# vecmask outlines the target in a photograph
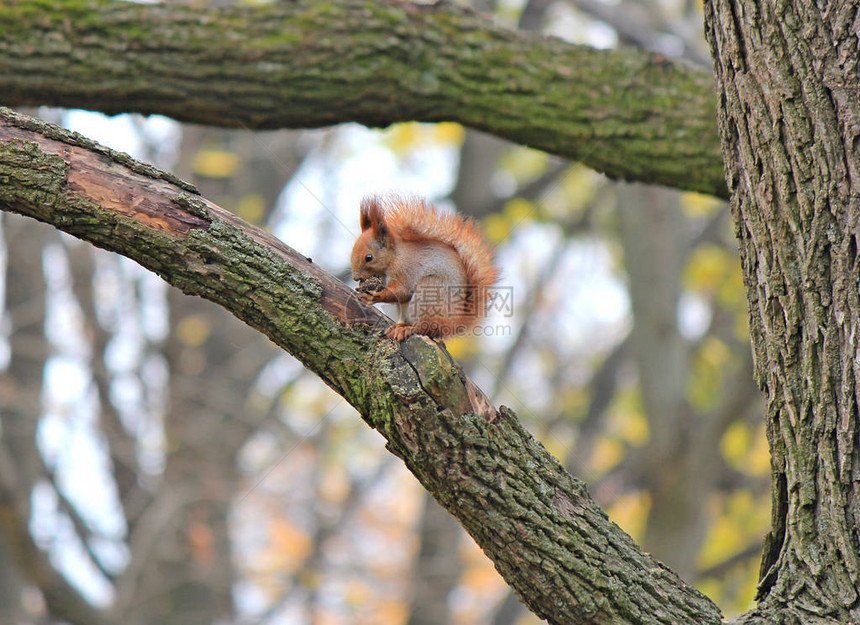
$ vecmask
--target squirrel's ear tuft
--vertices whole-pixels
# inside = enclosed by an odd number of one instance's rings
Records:
[[[384,247],[391,246],[392,242],[389,236],[389,229],[387,225],[384,221],[380,221],[377,226],[373,231],[375,235],[376,240]]]
[[[363,231],[370,229],[376,230],[383,221],[383,217],[384,213],[378,197],[374,195],[368,195],[362,199],[360,207],[360,226]]]
[[[389,228],[385,221],[386,211],[384,205],[384,201],[380,196],[374,195],[368,195],[361,200],[360,223],[362,231],[370,230],[373,237],[379,241],[381,245],[387,245],[389,241]]]

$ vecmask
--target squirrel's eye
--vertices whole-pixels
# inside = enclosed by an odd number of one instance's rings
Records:
[[[367,254],[364,259],[366,263],[367,262],[371,262],[373,259],[373,255],[371,254]]]

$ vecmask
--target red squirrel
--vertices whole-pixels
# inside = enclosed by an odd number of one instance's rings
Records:
[[[401,341],[414,334],[443,338],[465,332],[486,315],[490,287],[498,280],[499,272],[493,263],[492,251],[475,222],[456,215],[439,212],[420,198],[409,196],[371,196],[362,198],[360,210],[361,233],[354,245],[351,256],[353,278],[359,282],[358,299],[368,304],[384,302],[398,304],[401,321],[386,330],[386,337]]]

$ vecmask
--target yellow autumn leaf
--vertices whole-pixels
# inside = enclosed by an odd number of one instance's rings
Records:
[[[721,340],[715,337],[709,337],[704,342],[699,354],[701,358],[705,359],[709,363],[716,367],[724,367],[727,363],[731,356],[731,352],[728,346]]]
[[[727,260],[726,274],[722,282],[717,289],[717,300],[724,306],[735,309],[743,313],[741,316],[745,321],[747,319],[746,310],[746,305],[747,299],[740,262],[738,257],[734,256]]]
[[[234,153],[223,150],[205,149],[198,152],[195,156],[192,162],[192,168],[195,174],[212,178],[228,178],[234,176],[240,165],[239,159]]]
[[[727,428],[720,442],[720,449],[723,456],[730,465],[735,468],[744,471],[745,463],[749,450],[751,441],[751,435],[748,426],[742,422],[735,422]]]
[[[695,291],[702,291],[710,293],[716,292],[726,280],[735,266],[732,256],[723,249],[714,245],[701,245],[693,252],[684,272],[684,282],[687,287]]]
[[[397,153],[401,153],[431,145],[437,145],[452,144],[458,146],[462,144],[465,134],[463,127],[456,123],[446,122],[433,124],[417,122],[406,122],[393,125],[382,134],[382,143]]]
[[[718,605],[723,606],[723,601],[721,600],[723,597],[723,585],[719,579],[707,578],[698,581],[696,584],[696,588],[706,596],[717,603]]]
[[[445,344],[448,351],[454,359],[461,360],[468,351],[470,341],[468,337],[462,336],[454,336],[445,340]]]
[[[189,347],[198,347],[204,344],[208,338],[210,333],[210,327],[208,321],[203,317],[194,315],[185,317],[178,322],[175,328],[175,332],[177,337],[182,344]]]
[[[590,205],[594,194],[598,178],[593,170],[578,164],[574,164],[559,175],[557,179],[559,182],[558,186],[549,193],[546,201],[542,204],[548,207],[550,215],[554,217],[570,219],[572,211],[581,211]],[[557,192],[559,197],[556,201],[554,196]]]
[[[645,491],[628,493],[620,496],[615,501],[607,510],[610,519],[637,541],[644,533],[645,525],[650,507],[650,497]]]
[[[437,141],[441,143],[448,143],[461,146],[465,138],[465,133],[464,129],[460,124],[452,122],[442,122],[434,125],[434,134]]]
[[[734,520],[725,514],[716,518],[710,529],[709,535],[698,558],[698,563],[701,568],[707,568],[725,560],[744,546],[743,536]]]
[[[570,448],[570,444],[569,437],[564,435],[562,431],[549,433],[541,438],[541,442],[550,454],[551,454],[557,458],[561,458],[565,457]]]
[[[626,441],[632,445],[637,446],[643,445],[648,441],[649,435],[649,424],[643,412],[639,410],[626,411],[619,423],[618,431],[619,435]]]
[[[757,558],[751,558],[745,567],[742,573],[739,591],[737,593],[736,600],[729,610],[726,611],[725,617],[729,618],[746,611],[750,609],[754,606],[758,589],[759,575],[759,563]]]
[[[592,452],[592,470],[598,475],[605,473],[617,465],[622,459],[624,452],[624,445],[616,439],[612,438],[604,437],[597,442]]]
[[[396,152],[403,152],[413,148],[416,143],[418,124],[413,122],[395,124],[388,131],[384,133],[384,143],[389,147]]]
[[[765,431],[765,427],[762,423],[752,437],[752,444],[748,455],[748,459],[746,465],[746,472],[751,475],[756,476],[763,476],[768,474],[770,470],[771,458],[769,447]]]
[[[519,223],[534,218],[536,214],[536,208],[533,203],[519,197],[515,197],[508,201],[504,207],[504,213],[512,223]]]
[[[259,225],[263,217],[266,208],[265,201],[261,195],[252,193],[244,196],[240,199],[236,208],[237,214],[242,218],[251,223]]]
[[[722,385],[729,363],[732,357],[731,351],[724,342],[714,337],[708,337],[697,352],[694,361],[694,368],[690,383],[687,389],[687,395],[690,402],[697,410],[706,410],[710,408],[721,399]]]
[[[499,165],[513,174],[518,181],[528,180],[532,180],[538,177],[546,170],[549,157],[547,153],[534,149],[522,147],[519,147],[506,151],[500,159]]]
[[[732,493],[729,498],[727,504],[728,514],[733,518],[740,519],[742,523],[748,519],[750,515],[755,513],[756,509],[756,503],[751,492],[747,490],[739,490]]]
[[[510,221],[506,216],[499,214],[492,214],[483,219],[483,228],[486,236],[489,242],[495,244],[505,241],[510,236]]]
[[[758,501],[749,490],[739,490],[728,496],[725,500],[722,513],[717,516],[710,529],[708,537],[698,558],[699,565],[704,568],[717,564],[744,549],[764,533],[769,523],[769,508]]]
[[[753,430],[747,424],[738,422],[731,425],[724,434],[720,443],[721,452],[727,463],[735,469],[746,474],[754,476],[764,476],[770,471],[770,455],[763,425]]]
[[[707,217],[712,215],[723,205],[723,201],[712,196],[690,192],[682,194],[681,201],[681,207],[685,214],[690,217]]]
[[[611,434],[617,437],[620,441],[624,441],[632,445],[641,445],[647,442],[650,431],[648,422],[643,409],[639,392],[635,390],[628,390],[618,393],[612,402],[608,416]]]

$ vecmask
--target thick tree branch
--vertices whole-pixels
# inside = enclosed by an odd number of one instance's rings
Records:
[[[6,105],[58,105],[111,112],[161,113],[183,121],[247,128],[316,127],[351,121],[378,127],[401,121],[455,121],[517,142],[580,161],[615,178],[657,183],[726,197],[726,189],[716,129],[712,79],[708,72],[639,50],[602,51],[498,27],[468,9],[446,1],[420,6],[399,0],[267,3],[252,3],[224,9],[114,2],[109,0],[13,0],[0,5],[0,90]]]
[[[488,420],[472,411],[468,383],[445,351],[429,339],[416,336],[401,344],[381,339],[372,326],[387,323],[381,314],[359,303],[350,289],[290,248],[195,194],[190,187],[160,172],[92,144],[78,136],[0,109],[0,209],[29,215],[103,247],[131,257],[184,291],[216,301],[294,355],[359,410],[365,420],[388,440],[388,448],[402,460],[437,500],[458,518],[532,610],[552,623],[719,623],[718,608],[635,545],[594,503],[581,482],[570,476],[553,457],[523,429],[512,413],[503,408],[498,418]]]
[[[860,259],[857,254],[860,237],[860,82],[857,41],[858,4],[852,1],[825,7],[811,0],[711,0],[704,3],[707,37],[713,53],[720,96],[718,118],[748,301],[755,376],[767,399],[766,429],[771,450],[772,528],[765,540],[757,609],[733,621],[750,625],[764,623],[840,624],[860,621],[860,544],[857,531],[860,518],[860,370],[857,358],[860,347]]]

